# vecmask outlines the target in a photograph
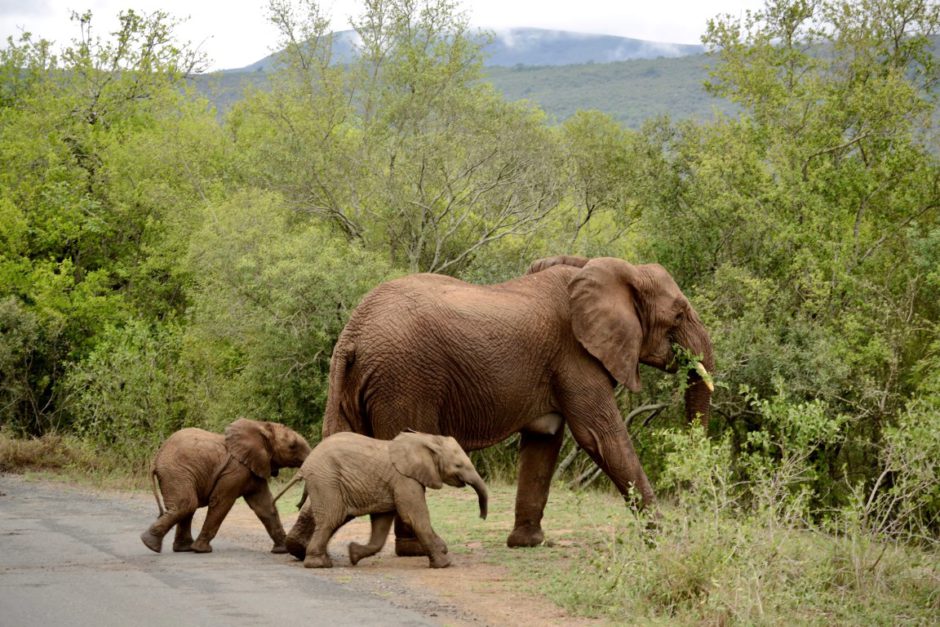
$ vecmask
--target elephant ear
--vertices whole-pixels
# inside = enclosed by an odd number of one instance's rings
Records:
[[[398,472],[417,481],[426,487],[433,489],[441,489],[442,483],[438,460],[440,448],[432,435],[421,433],[413,433],[405,432],[398,435],[389,444],[389,452],[392,463]]]
[[[640,391],[639,360],[643,336],[632,287],[633,267],[622,260],[614,258],[597,258],[588,262],[570,282],[568,286],[572,328],[577,339],[594,357],[598,359],[615,379],[633,392]]]
[[[266,479],[271,477],[271,463],[272,459],[271,440],[272,433],[267,423],[241,418],[228,425],[225,431],[225,443],[229,453],[237,460],[243,464],[256,476]]]
[[[541,259],[534,261],[530,266],[526,274],[534,274],[556,265],[566,265],[580,268],[585,266],[590,260],[584,257],[567,255],[560,255]]]

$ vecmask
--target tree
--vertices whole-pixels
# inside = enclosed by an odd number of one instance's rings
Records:
[[[4,421],[35,434],[70,422],[61,385],[65,372],[90,352],[104,329],[139,314],[148,318],[172,316],[184,307],[174,275],[166,263],[154,262],[167,239],[167,223],[179,217],[168,210],[183,190],[166,179],[167,170],[128,167],[133,147],[162,145],[166,157],[172,131],[185,138],[174,150],[186,152],[186,126],[211,117],[207,109],[188,106],[181,77],[198,66],[199,55],[172,40],[172,22],[162,12],[142,16],[130,10],[120,15],[120,28],[109,41],[92,35],[91,14],[74,15],[81,36],[58,55],[52,55],[50,43],[25,35],[0,51],[0,206],[3,223],[0,233],[7,244],[0,252],[0,298],[4,303],[2,378],[13,383],[2,386],[0,405]]]
[[[471,35],[465,19],[450,1],[366,1],[364,12],[353,24],[361,41],[356,61],[347,69],[330,66],[329,41],[317,3],[308,1],[301,12],[280,1],[271,3],[273,20],[281,29],[286,47],[282,71],[271,94],[255,94],[233,113],[230,124],[239,146],[247,155],[249,181],[269,181],[289,199],[298,213],[329,221],[351,240],[387,254],[392,262],[410,270],[457,272],[485,247],[507,236],[529,233],[556,207],[559,194],[552,163],[557,150],[540,112],[528,106],[503,102],[480,78],[480,43]]]
[[[710,22],[704,41],[717,62],[708,89],[737,103],[743,111],[739,119],[721,119],[710,125],[656,125],[645,128],[647,171],[658,183],[644,204],[643,229],[652,235],[643,248],[676,272],[679,284],[695,286],[692,297],[715,332],[716,353],[728,391],[715,396],[718,409],[739,432],[760,428],[760,413],[736,388],[743,383],[763,398],[773,397],[780,386],[795,405],[820,399],[834,412],[850,415],[846,438],[822,451],[835,473],[844,463],[851,476],[874,476],[883,429],[895,421],[914,393],[912,375],[936,333],[938,318],[934,269],[940,261],[936,244],[940,218],[940,174],[934,125],[936,70],[928,36],[940,31],[940,13],[934,3],[905,0],[849,2],[777,0],[739,20],[726,15]]]

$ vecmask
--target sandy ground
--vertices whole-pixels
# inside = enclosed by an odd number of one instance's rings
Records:
[[[313,571],[303,568],[302,563],[289,556],[275,556],[298,570],[298,576],[323,576],[339,583],[376,594],[399,606],[416,611],[449,625],[591,625],[600,623],[590,620],[573,618],[549,600],[512,590],[504,568],[483,563],[478,542],[467,545],[471,552],[454,555],[454,563],[449,569],[429,569],[427,557],[399,557],[394,555],[393,536],[378,555],[364,560],[354,567],[350,565],[346,551],[349,541],[367,542],[369,537],[369,518],[359,518],[345,525],[330,542],[329,551],[334,563],[334,568]],[[262,550],[270,550],[271,542],[260,523],[244,502],[238,501],[218,534],[234,542]],[[296,518],[295,514],[281,516],[288,531]],[[199,525],[201,509],[194,522],[194,530]]]

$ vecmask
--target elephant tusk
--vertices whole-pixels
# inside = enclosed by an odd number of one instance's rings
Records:
[[[701,362],[697,362],[695,366],[695,370],[708,388],[710,392],[714,392],[714,384],[711,376],[705,367]]]

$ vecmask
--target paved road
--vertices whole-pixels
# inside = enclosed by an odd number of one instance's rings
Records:
[[[195,625],[256,626],[327,625],[435,625],[418,613],[396,607],[380,598],[353,591],[318,577],[281,556],[250,550],[218,538],[213,542],[214,554],[173,554],[166,539],[163,554],[150,553],[140,542],[138,535],[153,513],[150,504],[0,475],[0,559],[0,627],[58,626],[62,625],[106,627],[134,625],[184,627]]]

